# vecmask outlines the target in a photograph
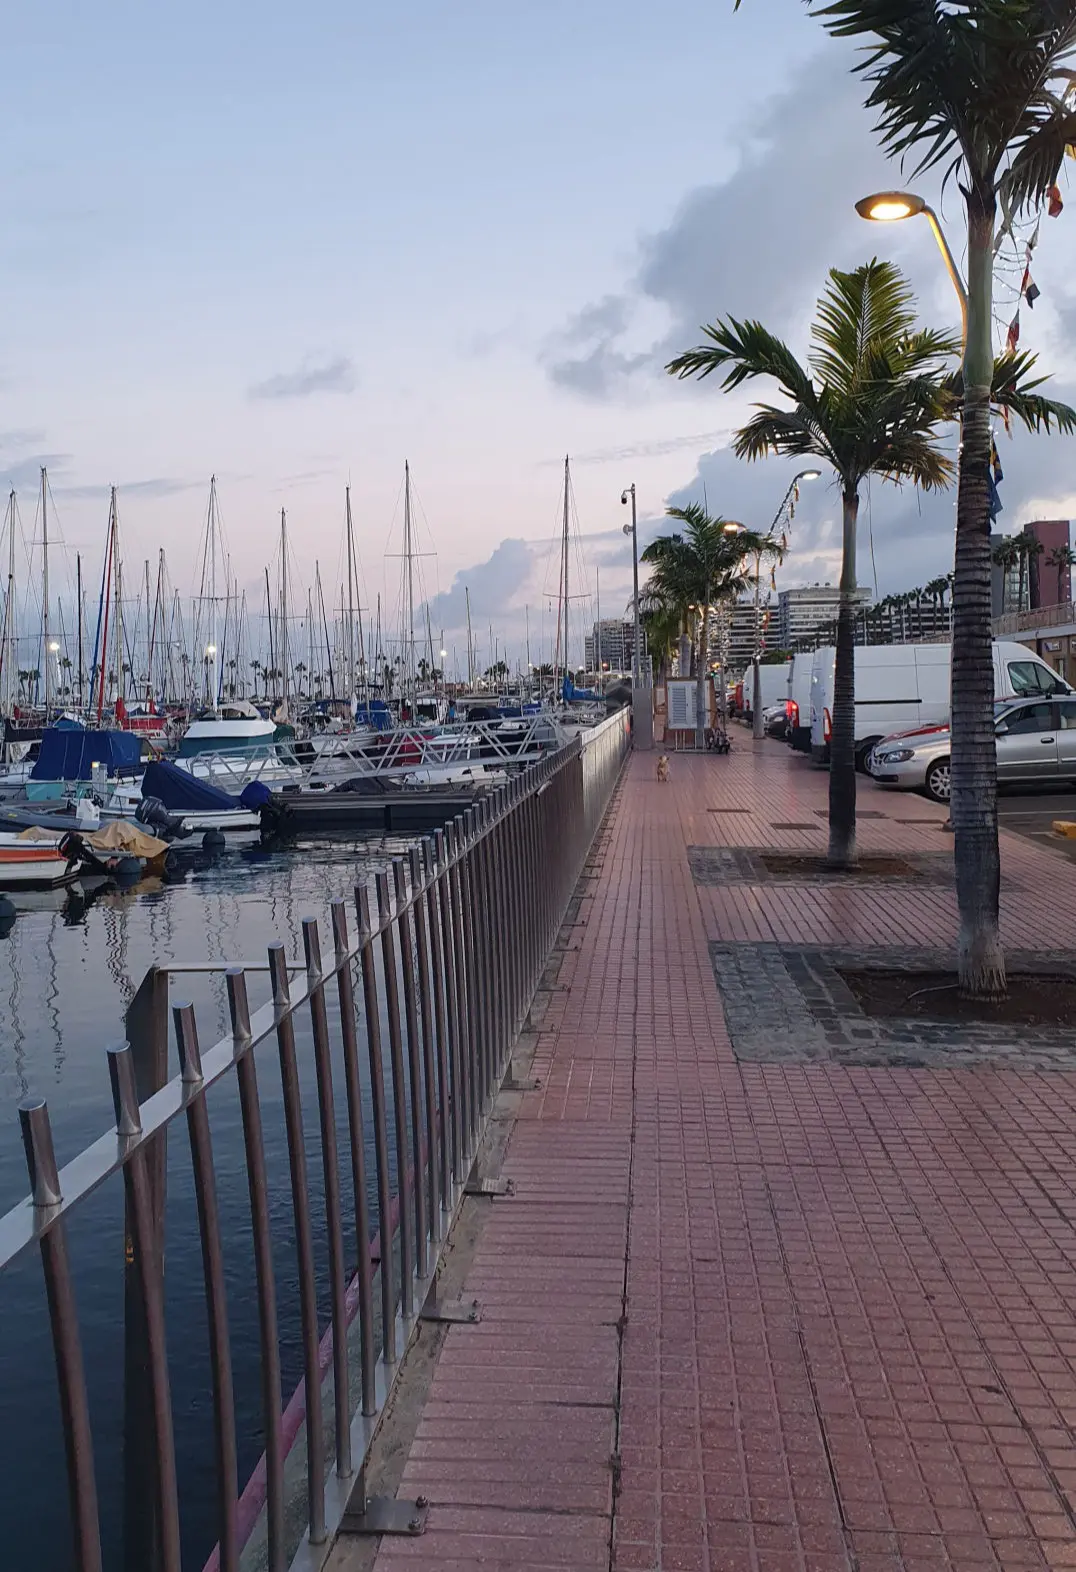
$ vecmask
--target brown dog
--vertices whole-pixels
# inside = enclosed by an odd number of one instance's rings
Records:
[[[669,780],[669,760],[667,755],[663,753],[659,757],[657,763],[657,769],[656,773],[658,782],[664,783]]]

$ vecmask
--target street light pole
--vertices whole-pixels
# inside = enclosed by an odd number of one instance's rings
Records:
[[[924,199],[912,192],[889,191],[874,194],[855,202],[856,211],[861,217],[870,221],[886,223],[899,221],[916,216],[925,216],[931,228],[959,302],[962,322],[962,337],[966,343],[968,302],[967,289],[935,211]]]
[[[636,484],[632,483],[631,487],[622,492],[621,503],[626,506],[630,495],[631,507],[631,523],[623,526],[624,533],[631,536],[633,560],[633,644],[632,677],[634,686],[640,686],[641,682],[639,594],[636,496]]]
[[[752,703],[752,730],[754,738],[761,739],[764,734],[761,701],[760,655],[760,588],[761,554],[756,552],[755,594],[754,601],[754,637]],[[820,478],[821,471],[814,469],[807,469],[796,474],[789,485],[767,533],[772,536],[782,519],[801,482]]]

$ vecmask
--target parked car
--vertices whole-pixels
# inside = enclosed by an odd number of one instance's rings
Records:
[[[785,738],[788,724],[787,707],[787,701],[767,706],[763,711],[763,727],[765,735],[781,740]]]
[[[1076,696],[1061,696],[999,701],[994,707],[998,784],[1012,786],[1044,782],[1076,782]],[[867,762],[873,779],[883,786],[922,790],[939,804],[949,802],[951,741],[948,728],[935,728],[886,738],[874,747]]]
[[[810,754],[811,748],[810,704],[813,652],[793,655],[789,668],[787,680],[786,712],[787,716],[786,739],[795,750]]]
[[[855,734],[857,767],[865,771],[867,755],[884,738],[923,726],[948,724],[950,703],[951,645],[945,642],[881,646],[857,646],[855,650]],[[995,640],[993,654],[996,700],[1073,691],[1041,658],[1022,644]],[[811,752],[815,762],[828,762],[832,716],[835,649],[830,645],[814,652],[811,691]]]

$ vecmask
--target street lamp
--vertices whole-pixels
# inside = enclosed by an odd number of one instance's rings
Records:
[[[753,737],[759,739],[763,738],[763,727],[761,707],[760,650],[760,553],[756,553],[755,591],[754,600],[754,640],[752,696],[752,725]],[[801,482],[820,478],[822,472],[816,467],[797,472],[790,483],[770,526],[768,533],[772,535],[783,517],[788,506]],[[746,532],[746,525],[730,522],[723,527],[727,533]]]
[[[634,483],[621,493],[621,505],[627,505],[630,495],[631,505],[631,523],[623,525],[623,532],[632,538],[633,564],[633,650],[632,671],[633,685],[638,687],[641,683],[639,589],[636,498],[636,488]]]
[[[921,215],[928,220],[960,304],[964,340],[967,336],[967,290],[935,212],[923,198],[911,192],[887,191],[865,197],[855,203],[856,212],[866,220],[878,222],[894,222]]]

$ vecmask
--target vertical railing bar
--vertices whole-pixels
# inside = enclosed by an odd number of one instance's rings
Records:
[[[475,887],[472,876],[475,864],[474,809],[468,809],[463,816],[462,853],[458,867],[458,908],[455,915],[461,937],[467,990],[466,1057],[464,1064],[464,1083],[467,1095],[466,1152],[465,1166],[469,1169],[475,1155],[478,1120],[479,1092],[478,1063],[482,1032],[482,991],[476,965],[475,937],[477,922]]]
[[[468,887],[465,910],[470,914],[469,926],[477,1001],[474,1068],[473,1072],[475,1093],[472,1105],[472,1146],[477,1148],[486,1105],[487,1086],[486,1067],[491,1030],[492,1008],[491,975],[487,922],[490,914],[488,893],[485,879],[486,839],[482,832],[483,808],[477,806],[467,811],[472,819],[472,846],[466,868]]]
[[[522,962],[524,929],[522,904],[519,897],[523,863],[523,852],[521,836],[521,798],[518,779],[512,785],[506,812],[505,831],[507,846],[505,864],[508,923],[511,944],[509,953],[510,971],[509,1025],[512,1046],[522,1025],[523,966]]]
[[[376,1411],[374,1327],[369,1205],[365,1158],[365,1133],[363,1124],[356,1024],[357,1018],[351,964],[348,956],[348,934],[345,902],[338,899],[332,903],[332,918],[343,1048],[343,1055],[355,1213],[358,1296],[360,1332],[361,1404],[363,1415],[372,1416]]]
[[[401,1312],[406,1319],[413,1313],[414,1287],[414,1250],[412,1206],[410,1192],[412,1180],[407,1152],[407,1117],[399,985],[395,951],[396,945],[395,923],[387,872],[381,871],[375,876],[381,937],[389,1036],[389,1052],[393,1099],[393,1122],[399,1207]],[[392,1251],[393,1239],[391,1227],[387,1238],[383,1221],[381,1244],[383,1261],[386,1251]]]
[[[483,893],[484,920],[483,925],[484,949],[484,966],[488,1004],[488,1027],[482,1065],[483,1113],[488,1112],[500,1042],[500,957],[503,947],[498,941],[499,912],[497,906],[497,886],[495,864],[495,811],[491,801],[487,799],[482,805],[483,836],[481,844],[480,876]]]
[[[440,831],[426,841],[429,854],[427,872],[431,879],[426,892],[428,931],[430,937],[437,1061],[438,1108],[440,1132],[440,1193],[443,1207],[448,1210],[452,1202],[451,1187],[454,1170],[452,1152],[452,1092],[449,1076],[449,1046],[447,1034],[454,1009],[454,980],[450,973],[450,961],[443,941],[441,899],[443,884],[444,838]]]
[[[415,963],[415,930],[412,924],[412,908],[408,899],[407,864],[402,857],[393,860],[393,874],[399,921],[399,929],[407,1046],[407,1070],[410,1095],[410,1112],[415,1240],[415,1269],[419,1277],[426,1277],[428,1255],[427,1216],[427,1197],[423,1147],[423,1111],[422,1048],[419,1035],[418,996]],[[435,1160],[432,1148],[426,1154],[430,1163]]]
[[[58,1222],[39,1238],[57,1377],[75,1557],[74,1572],[101,1572],[102,1562],[99,1515],[88,1399],[78,1317],[63,1222]],[[35,1216],[43,1217],[62,1200],[47,1103],[42,1099],[25,1099],[18,1108]]]
[[[462,1087],[464,1047],[464,981],[460,964],[461,950],[455,922],[455,901],[456,865],[458,841],[456,827],[448,823],[441,834],[441,845],[447,859],[440,881],[438,896],[444,941],[446,976],[448,987],[449,1060],[451,1076],[450,1118],[453,1180],[458,1185],[464,1176],[464,1095]]]
[[[412,848],[409,857],[411,884],[414,895],[414,924],[422,1039],[422,1070],[424,1093],[426,1164],[426,1194],[430,1240],[435,1244],[440,1241],[440,1177],[443,1161],[439,1147],[439,1127],[435,1066],[434,1011],[431,983],[427,893],[431,872],[431,844],[427,836],[420,845]],[[424,1261],[420,1269],[424,1276],[428,1266]]]
[[[458,1023],[458,1062],[457,1097],[459,1120],[459,1180],[463,1180],[469,1168],[472,1155],[471,1130],[471,1103],[474,1089],[471,1069],[475,1023],[476,1002],[473,994],[467,929],[463,919],[465,896],[465,863],[469,841],[464,817],[459,815],[453,828],[454,857],[450,868],[449,879],[453,940],[457,981]]]
[[[481,834],[476,868],[482,916],[481,937],[481,967],[486,1008],[486,1024],[480,1067],[481,1100],[480,1113],[484,1119],[488,1112],[498,1032],[498,979],[495,894],[492,854],[492,805],[488,797],[479,805],[479,829]]]
[[[356,887],[356,895],[363,990],[371,1080],[371,1100],[374,1124],[377,1177],[383,1350],[386,1364],[391,1366],[396,1360],[396,1300],[395,1296],[391,1182],[389,1168],[387,1112],[378,997],[368,888],[362,883]]]
[[[319,1544],[325,1540],[325,1458],[315,1271],[300,1089],[286,960],[283,946],[275,942],[268,950],[273,1002],[278,1012],[277,1033],[294,1216],[306,1402],[308,1514],[310,1543]]]
[[[181,1555],[177,1479],[166,1339],[162,1264],[154,1224],[146,1148],[134,1149],[123,1168],[125,1188],[139,1290],[144,1318],[156,1458],[155,1473],[159,1529],[161,1572],[181,1572]],[[125,1043],[107,1049],[117,1128],[120,1136],[141,1128],[130,1047]]]
[[[261,1112],[254,1055],[249,1049],[251,1030],[245,971],[233,967],[226,972],[231,1027],[237,1055],[237,1068],[251,1218],[261,1351],[260,1376],[266,1464],[268,1572],[286,1572],[283,1469],[284,1465],[281,1430],[281,1372],[272,1241]]]
[[[194,1009],[190,1003],[177,1003],[172,1010],[183,1081],[188,1093],[186,1113],[200,1235],[206,1303],[213,1396],[221,1572],[236,1572],[239,1564],[238,1521],[238,1475],[236,1421],[222,1243],[211,1136]]]
[[[352,1472],[350,1424],[349,1367],[347,1340],[348,1329],[340,1181],[329,1031],[322,968],[319,922],[312,916],[302,922],[319,1113],[326,1220],[333,1347],[335,1465],[337,1476],[347,1478]]]
[[[494,1074],[495,1085],[499,1083],[514,1037],[514,1013],[512,999],[514,934],[508,898],[509,814],[507,788],[502,788],[498,801],[498,814],[493,839],[494,863],[496,874],[499,929],[504,941],[498,948],[501,983],[501,1028]]]

